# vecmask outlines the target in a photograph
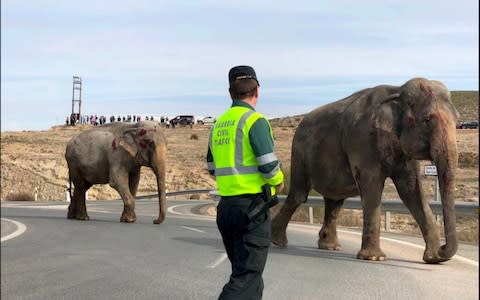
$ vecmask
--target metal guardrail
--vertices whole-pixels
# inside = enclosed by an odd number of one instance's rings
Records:
[[[478,202],[456,202],[455,205],[456,215],[461,216],[479,216],[479,206]],[[382,212],[410,213],[408,209],[405,205],[401,200],[393,199],[386,200],[382,200]],[[305,206],[322,207],[324,206],[324,201],[323,197],[319,196],[309,196],[307,200],[303,205]],[[360,198],[347,198],[344,202],[343,208],[348,209],[362,209]],[[438,215],[443,214],[443,210],[441,202],[437,201],[428,201],[429,205],[433,213]],[[278,197],[280,201],[285,201],[287,196],[285,195],[279,195]]]
[[[381,207],[382,210],[385,214],[385,230],[389,232],[391,223],[390,216],[390,212],[409,214],[411,213],[406,206],[401,200],[393,199],[382,200]],[[468,216],[472,217],[479,216],[480,211],[478,202],[456,202],[455,204],[456,216]],[[325,203],[323,197],[319,196],[309,196],[306,202],[301,205],[309,207],[309,220],[310,224],[313,224],[313,211],[312,207],[324,207]],[[360,198],[347,198],[344,202],[343,208],[348,209],[362,209],[361,201]],[[429,201],[428,203],[434,215],[438,216],[443,214],[443,209],[440,201]],[[220,198],[217,191],[212,191],[208,194],[215,200],[219,200]],[[286,195],[277,195],[280,202],[285,201],[287,197]],[[437,216],[437,221],[439,220]]]
[[[409,210],[401,200],[395,199],[386,199],[381,201],[381,207],[382,211],[385,215],[385,230],[390,232],[391,218],[390,213],[392,212],[406,214],[410,214]],[[478,202],[456,202],[455,205],[456,215],[474,217],[479,215],[480,210]],[[171,192],[166,192],[167,196],[172,196],[194,194],[208,193],[211,198],[217,201],[220,200],[220,196],[216,190],[206,189],[198,189],[194,190],[190,190]],[[309,196],[303,206],[309,207],[309,223],[313,225],[313,211],[312,207],[324,207],[325,203],[323,197],[319,196]],[[346,209],[362,209],[361,201],[360,198],[345,198],[343,208]],[[443,209],[441,201],[427,201],[432,211],[437,217],[437,223],[439,220],[438,216],[443,215]],[[145,195],[136,197],[136,199],[145,199],[158,197],[158,194],[153,194],[151,195]],[[287,197],[286,195],[277,195],[280,202],[285,201]]]
[[[214,190],[210,189],[195,189],[191,190],[177,191],[171,192],[167,192],[166,194],[167,198],[169,196],[171,196],[185,195],[198,194],[210,193]],[[158,193],[156,194],[144,195],[134,197],[137,199],[145,199],[154,198],[158,197]]]
[[[194,189],[192,190],[185,190],[181,191],[167,192],[166,195],[167,197],[170,196],[186,195],[212,193],[215,190],[209,189]],[[139,196],[135,196],[135,199],[143,199],[158,198],[158,193],[154,193],[156,194],[143,195]],[[69,203],[71,199],[70,200],[70,195],[68,189],[66,192],[66,202]],[[87,190],[86,197],[87,199],[88,197],[88,192]],[[115,200],[121,200],[121,198],[119,198]]]
[[[456,215],[463,216],[479,216],[479,206],[478,202],[456,202],[455,205]],[[387,200],[382,200],[382,212],[411,213],[401,200],[393,199],[389,199]],[[324,198],[320,196],[309,196],[306,202],[302,204],[303,206],[320,207],[325,207]],[[346,198],[342,207],[345,209],[362,209],[362,207],[360,198]],[[443,214],[443,210],[441,202],[437,201],[429,201],[428,203],[434,214]],[[208,194],[215,200],[219,200],[220,198],[217,191],[212,191]],[[277,195],[280,202],[285,201],[287,197],[286,195]]]

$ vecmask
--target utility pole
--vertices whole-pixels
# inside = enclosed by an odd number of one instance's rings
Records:
[[[72,112],[71,117],[72,115],[71,121],[74,117],[76,122],[70,125],[75,125],[76,123],[81,121],[81,105],[82,99],[81,101],[82,95],[82,82],[81,77],[77,76],[73,76],[73,80],[72,99]],[[76,103],[78,103],[78,113],[76,113]]]

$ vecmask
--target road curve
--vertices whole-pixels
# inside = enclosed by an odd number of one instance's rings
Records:
[[[137,200],[137,222],[133,224],[120,223],[119,218],[123,207],[121,201],[88,201],[87,207],[91,220],[86,222],[66,220],[66,203],[1,203],[2,229],[1,256],[1,299],[154,299],[215,299],[228,278],[230,267],[213,217],[197,216],[191,208],[203,201],[168,201],[169,207],[166,221],[160,225],[152,225],[158,206],[156,200]],[[265,286],[264,299],[478,299],[478,247],[462,245],[457,257],[441,265],[426,265],[422,261],[424,242],[417,237],[382,233],[382,248],[389,258],[384,262],[370,262],[355,259],[362,240],[358,230],[343,228],[339,230],[339,239],[343,246],[341,251],[326,251],[315,248],[319,226],[289,224],[289,248],[283,249],[272,246],[264,275]],[[22,223],[27,227],[23,233],[7,240],[2,239]],[[18,222],[14,227],[10,221]]]

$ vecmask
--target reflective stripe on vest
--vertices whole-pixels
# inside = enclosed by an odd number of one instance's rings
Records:
[[[243,166],[243,131],[246,121],[255,111],[251,110],[247,110],[241,117],[237,125],[236,131],[235,146],[235,151],[234,155],[235,159],[235,167],[229,167],[217,168],[214,163],[216,162],[208,163],[208,168],[215,171],[215,176],[241,175],[246,174],[254,174],[258,172],[258,166]],[[214,129],[210,132],[209,143],[211,151],[213,152],[213,140],[212,136]]]

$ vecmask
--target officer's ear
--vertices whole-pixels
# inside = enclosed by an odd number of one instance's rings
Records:
[[[234,98],[234,94],[232,88],[229,88],[229,93],[232,100],[232,101],[236,100]]]
[[[259,96],[259,87],[257,84],[257,88],[256,86],[254,93],[255,98],[258,98]]]

